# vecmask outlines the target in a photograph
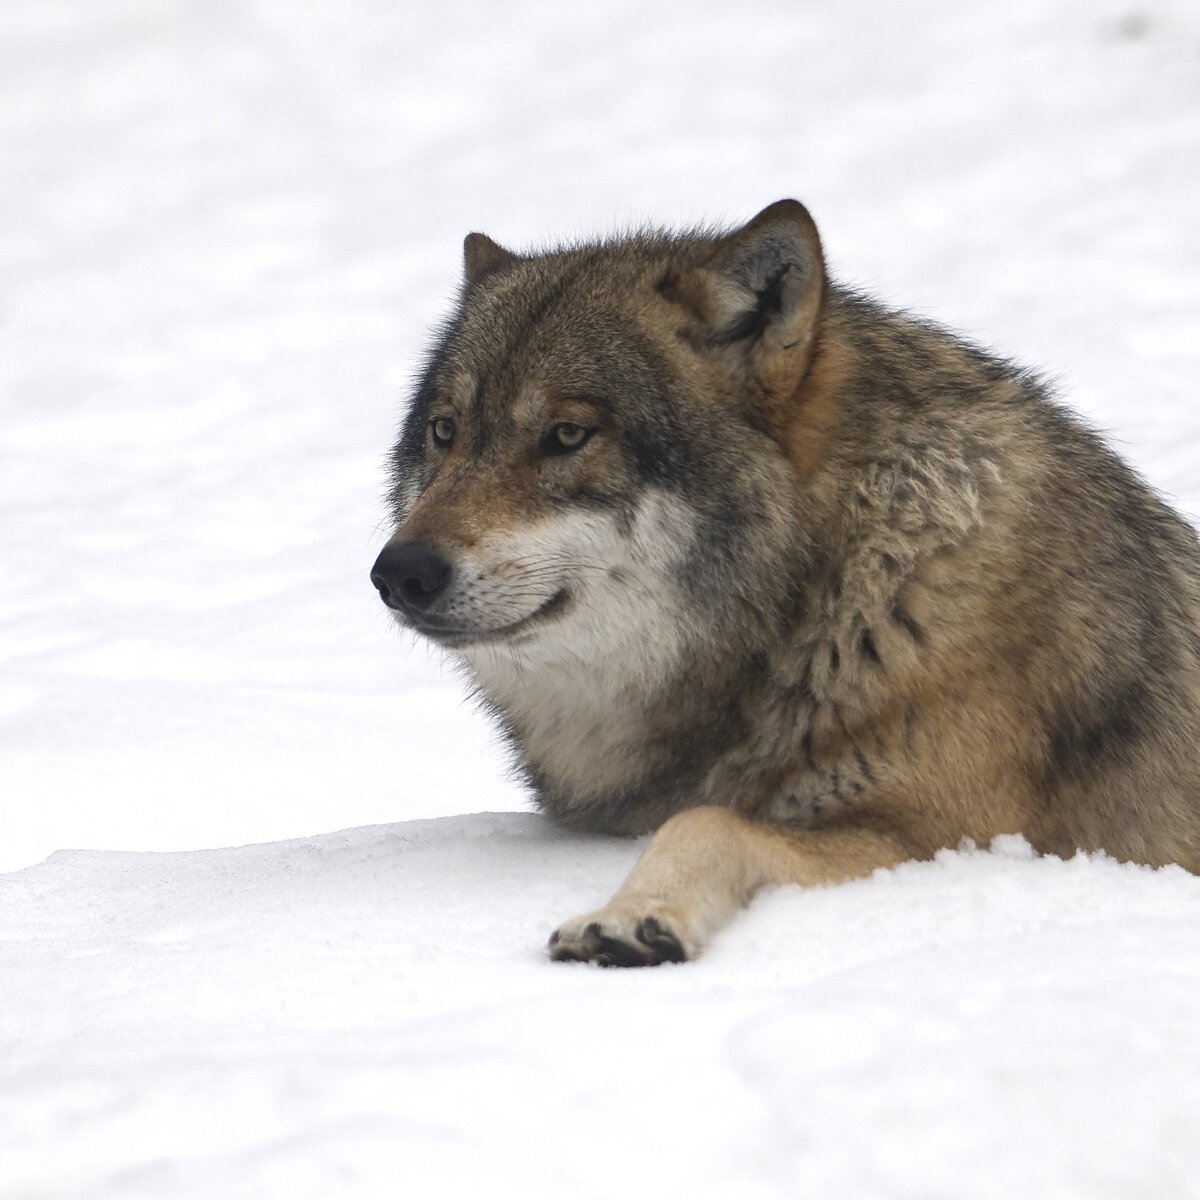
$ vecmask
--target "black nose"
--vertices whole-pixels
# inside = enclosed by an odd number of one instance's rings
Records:
[[[429,545],[419,542],[390,544],[383,549],[372,568],[370,577],[384,603],[391,608],[413,612],[422,612],[429,608],[444,591],[451,574],[451,564]]]

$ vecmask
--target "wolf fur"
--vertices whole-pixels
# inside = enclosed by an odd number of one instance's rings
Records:
[[[1200,870],[1200,553],[1194,531],[1025,369],[829,281],[815,225],[799,202],[779,201],[735,232],[648,233],[521,256],[476,233],[467,237],[461,301],[433,348],[393,455],[392,536],[371,576],[400,622],[446,647],[501,724],[540,807],[563,825],[624,835],[658,831],[609,905],[565,923],[551,936],[552,957],[633,966],[689,958],[762,886],[839,882],[970,839],[1020,832],[1042,853],[1104,850],[1121,859]]]

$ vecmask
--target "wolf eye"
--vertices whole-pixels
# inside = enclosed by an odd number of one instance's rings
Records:
[[[448,418],[438,418],[431,421],[429,426],[434,443],[443,447],[447,447],[452,443],[455,432],[454,422]]]
[[[568,421],[553,426],[542,439],[542,452],[547,455],[560,455],[570,453],[579,449],[588,441],[592,431],[583,426]]]

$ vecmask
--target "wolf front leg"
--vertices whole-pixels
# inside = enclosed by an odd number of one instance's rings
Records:
[[[914,856],[898,838],[871,827],[847,825],[811,831],[793,831],[750,819],[730,809],[708,806],[684,811],[670,818],[657,832],[615,896],[606,907],[566,922],[550,936],[548,951],[555,960],[591,961],[606,966],[640,966],[691,960],[706,946],[713,935],[764,886],[786,884],[818,885],[840,882],[869,874],[876,868],[893,866]]]

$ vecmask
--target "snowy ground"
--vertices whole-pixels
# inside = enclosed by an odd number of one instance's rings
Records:
[[[516,246],[637,221],[742,220],[779,196],[799,195],[819,219],[834,273],[1038,364],[1194,520],[1200,514],[1200,11],[1192,0],[839,3],[168,3],[4,2],[0,16],[0,786],[0,1197],[616,1196],[1173,1198],[1200,1196],[1200,881],[1106,862],[1031,860],[1017,844],[903,868],[839,890],[764,895],[699,964],[631,974],[549,965],[539,947],[556,921],[605,897],[639,847],[560,834],[526,812],[487,728],[434,655],[395,634],[365,578],[381,541],[382,459],[427,329],[456,282],[462,234],[476,227]]]

